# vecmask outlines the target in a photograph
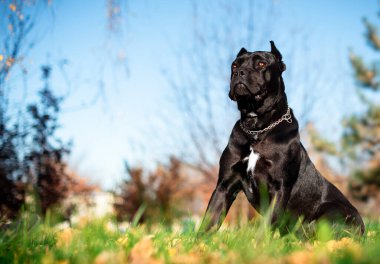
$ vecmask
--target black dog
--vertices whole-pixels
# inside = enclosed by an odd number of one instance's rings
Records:
[[[271,52],[249,52],[243,47],[232,64],[232,68],[229,97],[236,102],[241,113],[241,119],[234,125],[228,144],[223,153],[220,160],[220,168],[217,185],[209,202],[200,230],[204,231],[220,226],[238,192],[243,191],[251,204],[259,212],[272,206],[271,223],[275,226],[279,226],[280,220],[290,216],[293,220],[301,216],[308,222],[323,218],[333,221],[342,220],[347,224],[359,228],[362,234],[364,230],[364,225],[361,217],[357,211],[337,188],[328,181],[316,170],[300,140],[298,123],[291,110],[288,106],[283,80],[281,75],[286,67],[282,60],[282,56],[271,40]]]

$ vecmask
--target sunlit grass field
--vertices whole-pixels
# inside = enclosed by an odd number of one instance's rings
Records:
[[[380,222],[372,221],[366,221],[366,231],[364,236],[360,237],[341,227],[332,227],[323,223],[316,225],[298,225],[288,235],[280,236],[278,232],[270,230],[264,217],[255,221],[239,227],[225,227],[216,233],[197,236],[196,231],[196,225],[190,220],[169,226],[163,225],[140,225],[134,224],[119,226],[111,217],[100,219],[83,221],[71,227],[53,225],[47,220],[43,221],[26,214],[21,221],[1,230],[0,237],[0,263],[380,263]]]

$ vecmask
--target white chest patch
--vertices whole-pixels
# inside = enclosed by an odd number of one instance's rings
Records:
[[[257,162],[260,157],[258,153],[255,153],[253,149],[251,148],[250,147],[251,152],[248,158],[247,174],[248,173],[250,172],[253,173]]]

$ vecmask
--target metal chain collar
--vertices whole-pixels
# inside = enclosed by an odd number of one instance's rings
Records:
[[[252,135],[257,135],[267,131],[270,130],[278,125],[282,122],[286,120],[288,123],[292,123],[292,118],[290,113],[290,109],[288,106],[287,111],[280,119],[279,119],[267,127],[263,129],[259,130],[249,130],[245,128],[241,120],[240,121],[240,126],[245,133]]]

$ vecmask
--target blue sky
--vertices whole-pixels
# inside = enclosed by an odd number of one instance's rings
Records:
[[[121,31],[117,34],[112,34],[107,30],[106,1],[68,1],[54,1],[52,7],[37,21],[35,35],[39,39],[27,58],[30,70],[28,76],[28,93],[15,92],[16,103],[34,100],[33,93],[41,86],[39,69],[40,65],[48,63],[53,66],[52,86],[58,94],[68,95],[63,105],[59,135],[64,138],[73,140],[73,151],[69,161],[72,168],[106,188],[111,188],[124,177],[123,161],[127,158],[131,163],[151,166],[160,160],[165,160],[172,149],[165,148],[165,139],[171,133],[182,135],[179,131],[164,120],[162,116],[176,118],[176,110],[170,102],[171,91],[166,76],[178,74],[179,55],[184,57],[193,45],[194,37],[194,2],[199,8],[199,20],[206,30],[208,24],[229,23],[232,37],[239,33],[240,27],[233,19],[224,21],[220,11],[207,1],[166,1],[130,0],[122,3]],[[373,55],[363,39],[364,28],[361,19],[365,16],[378,23],[376,16],[378,1],[341,0],[329,1],[276,0],[272,1],[253,1],[254,14],[252,42],[237,43],[231,54],[235,54],[242,45],[251,50],[269,50],[269,40],[274,40],[284,56],[288,69],[296,69],[295,76],[301,73],[316,76],[304,83],[307,87],[322,98],[311,115],[313,119],[329,138],[337,138],[342,116],[360,109],[356,96],[348,56],[350,48],[369,59]],[[292,92],[293,87],[302,87],[304,79],[291,76],[289,71],[283,74],[288,92]],[[300,99],[294,91],[290,103],[297,113],[306,110],[298,107]],[[231,1],[237,5],[253,6],[244,1]],[[16,78],[10,85],[18,89],[19,83]],[[231,128],[226,125],[227,135]],[[291,57],[290,64],[286,61]]]

